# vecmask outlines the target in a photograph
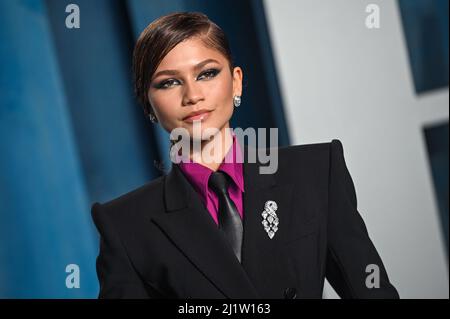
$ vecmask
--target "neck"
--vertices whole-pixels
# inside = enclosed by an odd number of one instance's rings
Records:
[[[233,143],[233,138],[230,130],[229,129],[229,124],[227,123],[216,135],[212,136],[209,140],[205,140],[201,142],[200,152],[196,151],[191,147],[191,151],[190,158],[191,160],[211,169],[211,170],[216,171],[219,167],[223,160]],[[212,157],[214,154],[213,161],[209,160],[208,162],[208,157]]]

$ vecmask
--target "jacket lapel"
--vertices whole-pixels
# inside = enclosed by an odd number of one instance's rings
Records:
[[[243,196],[244,206],[244,229],[242,253],[242,264],[240,264],[228,244],[224,235],[218,230],[217,226],[210,215],[204,207],[198,195],[179,169],[177,165],[172,165],[172,170],[165,178],[165,197],[166,213],[153,218],[154,222],[159,225],[177,246],[206,277],[228,298],[261,298],[264,288],[270,289],[279,279],[279,285],[284,285],[286,280],[282,277],[286,275],[283,255],[276,255],[277,251],[283,250],[281,246],[291,237],[289,225],[293,190],[291,185],[277,185],[275,174],[259,174],[260,163],[249,163],[247,157],[249,146],[244,146],[244,161],[243,166],[245,191]],[[277,214],[280,220],[279,229],[271,240],[263,228],[261,214],[268,199],[276,202],[278,206]]]
[[[244,168],[245,191],[244,194],[244,231],[243,254],[244,265],[248,261],[252,251],[264,249],[265,250],[276,247],[290,238],[290,234],[289,219],[291,210],[292,196],[292,186],[288,184],[284,185],[277,184],[274,174],[259,174],[259,164],[245,163]],[[276,202],[278,207],[276,213],[279,219],[279,228],[272,239],[270,239],[262,223],[263,219],[262,214],[264,210],[266,202],[270,200]]]
[[[175,244],[198,269],[228,298],[259,298],[258,294],[248,277],[244,269],[235,256],[224,235],[218,229],[212,218],[202,204],[200,199],[177,165],[172,165],[172,171],[166,176],[164,193],[165,198],[166,212],[153,218],[154,222],[172,239]]]
[[[259,174],[259,165],[247,163],[244,170],[245,185],[244,202],[244,236],[242,252],[242,265],[248,274],[255,287],[262,298],[283,298],[285,288],[292,286],[291,267],[286,244],[296,235],[291,222],[293,209],[292,205],[293,197],[293,186],[289,184],[277,184],[275,175]],[[262,214],[265,204],[269,200],[275,201],[278,207],[276,213],[279,219],[278,229],[273,238],[270,239],[262,223],[263,219]]]

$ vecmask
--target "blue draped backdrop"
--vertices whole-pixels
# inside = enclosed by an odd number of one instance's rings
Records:
[[[98,236],[90,216],[91,203],[108,201],[159,176],[163,172],[154,165],[161,162],[170,169],[168,134],[157,125],[151,125],[133,96],[131,60],[133,46],[140,32],[157,17],[176,11],[200,11],[206,14],[228,34],[235,62],[244,70],[244,88],[242,105],[233,114],[232,127],[279,128],[279,145],[290,145],[288,132],[263,4],[262,0],[236,0],[218,1],[196,0],[30,0],[0,0],[0,298],[95,298],[99,290],[95,269],[95,260],[98,253]],[[448,0],[398,0],[407,44],[413,80],[418,94],[448,86]],[[448,246],[448,122],[424,129],[443,229]],[[80,28],[66,28],[66,6],[76,3],[80,10]],[[66,284],[67,277],[76,273],[66,273],[66,267],[73,264],[78,266],[79,288],[69,288]]]
[[[224,1],[88,0],[67,1],[61,0],[1,0],[0,5],[0,278],[0,298],[93,298],[97,296],[98,286],[95,270],[95,261],[98,251],[98,237],[90,215],[91,204],[96,201],[105,202],[147,182],[162,173],[155,168],[154,161],[170,164],[168,157],[168,135],[158,126],[153,126],[144,116],[133,95],[131,67],[131,56],[134,43],[143,28],[157,17],[175,11],[202,11],[221,26],[229,36],[235,60],[244,69],[245,85],[242,104],[232,119],[232,127],[278,127],[280,144],[288,145],[289,141],[264,12],[261,1]],[[80,29],[66,29],[66,5],[76,3],[80,10]],[[79,266],[79,288],[67,288],[66,283],[66,267],[69,263]]]

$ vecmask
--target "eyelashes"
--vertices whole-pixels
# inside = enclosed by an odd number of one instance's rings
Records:
[[[202,76],[203,76],[208,74],[207,78],[212,78],[216,76],[216,75],[221,71],[215,68],[213,68],[208,70],[207,70],[199,75]]]
[[[205,80],[211,79],[215,77],[222,71],[216,68],[211,68],[201,73],[197,79],[207,79]],[[175,83],[179,82],[178,80],[174,79],[167,79],[155,85],[156,90],[157,89],[167,89],[173,87]]]

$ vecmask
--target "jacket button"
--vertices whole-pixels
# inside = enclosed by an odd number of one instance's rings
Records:
[[[295,288],[286,288],[284,292],[284,298],[287,299],[296,299],[297,297],[297,292]]]

